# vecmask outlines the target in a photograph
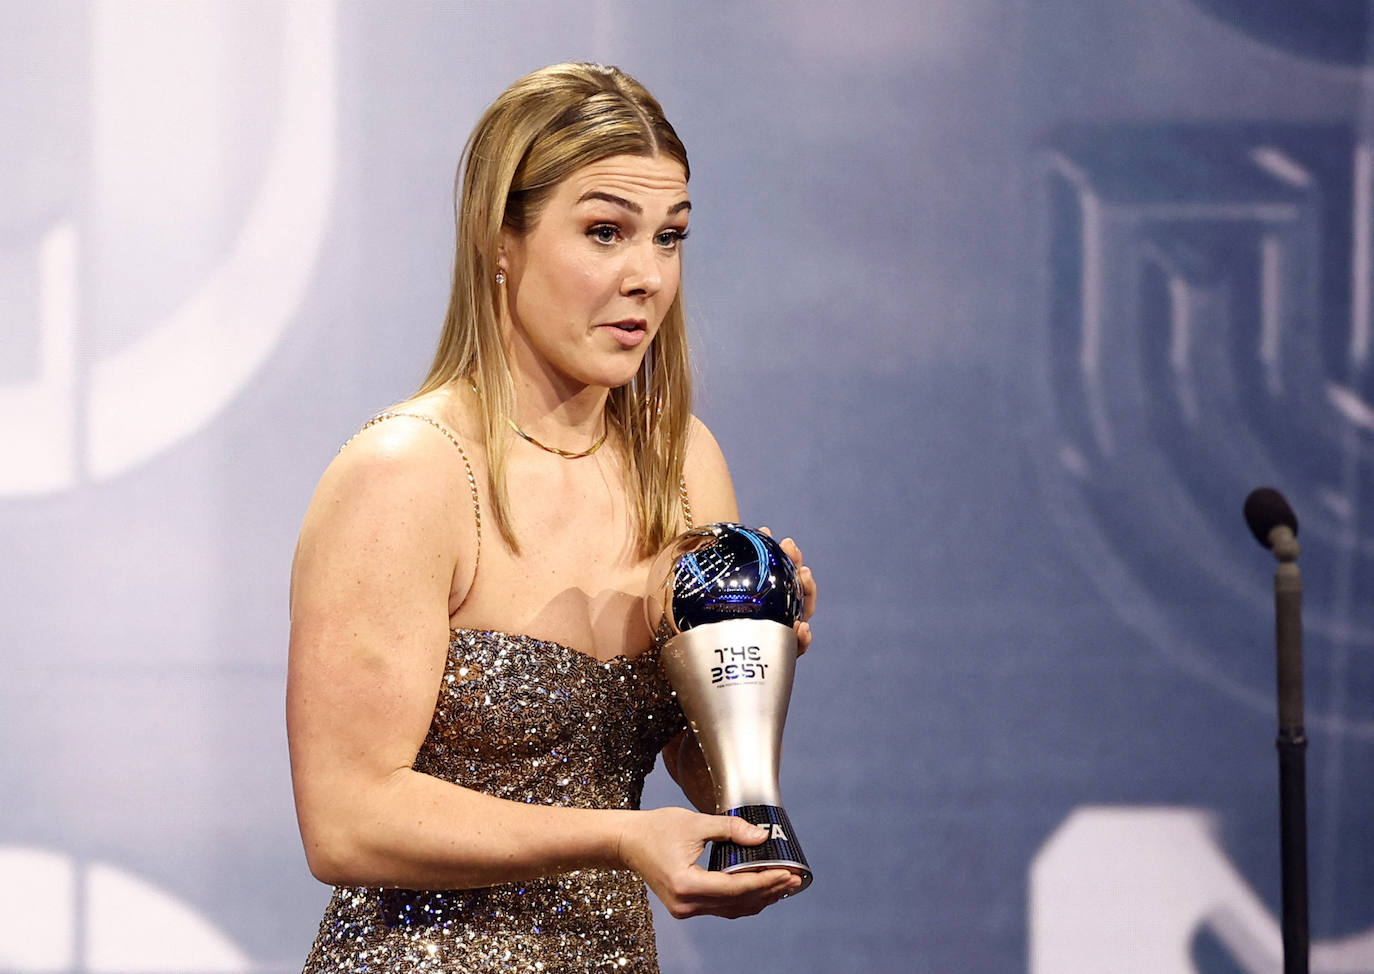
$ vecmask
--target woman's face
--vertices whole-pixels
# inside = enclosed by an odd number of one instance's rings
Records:
[[[504,324],[513,368],[583,386],[619,387],[632,380],[676,295],[680,280],[680,244],[687,230],[690,205],[683,166],[668,156],[615,156],[583,167],[557,185],[528,234],[503,233],[499,265],[505,270],[508,319]]]

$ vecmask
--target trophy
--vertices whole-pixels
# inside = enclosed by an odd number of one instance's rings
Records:
[[[802,878],[801,891],[811,884],[812,873],[781,803],[778,784],[782,734],[791,691],[798,645],[793,623],[801,618],[803,598],[794,564],[772,537],[739,524],[717,523],[682,533],[659,554],[652,565],[646,603],[647,620],[660,645],[660,664],[702,749],[712,779],[717,813],[739,816],[770,831],[769,839],[755,847],[724,841],[712,842],[709,869],[727,872],[787,867]]]

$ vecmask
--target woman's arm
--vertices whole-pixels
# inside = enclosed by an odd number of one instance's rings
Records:
[[[693,416],[688,441],[687,454],[684,460],[684,478],[692,507],[694,523],[699,526],[724,521],[738,522],[739,517],[737,500],[727,463],[715,438],[701,421]],[[812,570],[804,564],[802,552],[793,539],[784,536],[780,544],[797,569],[804,599],[802,619],[797,625],[799,656],[809,648],[812,636],[809,620],[816,608],[818,589]],[[764,533],[771,533],[767,527],[762,527]]]
[[[287,721],[298,818],[310,868],[319,879],[335,884],[467,889],[592,866],[636,868],[677,916],[708,912],[737,916],[757,911],[788,888],[786,875],[729,876],[730,883],[693,865],[705,843],[723,832],[748,843],[759,839],[727,820],[670,809],[642,813],[533,806],[494,798],[411,770],[432,718],[448,644],[448,601],[455,574],[472,551],[470,495],[452,446],[418,424],[386,423],[364,432],[328,468],[307,513],[293,568],[291,639],[287,694]]]
[[[700,526],[723,521],[738,522],[738,506],[727,462],[717,442],[704,423],[692,416],[684,462],[684,477],[695,525]],[[707,814],[715,810],[714,789],[701,749],[689,729],[670,740],[661,753],[665,767],[695,807]]]
[[[442,887],[487,885],[513,874],[515,878],[605,861],[614,856],[616,836],[610,823],[597,818],[584,825],[571,815],[551,829],[514,809],[494,808],[496,800],[410,770],[431,721],[448,643],[448,599],[458,562],[475,548],[462,530],[472,519],[466,491],[456,489],[459,460],[451,446],[419,424],[392,421],[365,431],[328,467],[307,513],[293,567],[287,718],[298,817],[308,861],[317,878],[336,884]]]

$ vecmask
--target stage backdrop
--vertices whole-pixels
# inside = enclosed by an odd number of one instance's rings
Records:
[[[349,433],[420,381],[447,301],[454,161],[481,108],[518,74],[560,59],[612,61],[640,77],[660,98],[692,153],[694,213],[685,284],[700,374],[698,408],[731,459],[745,519],[798,537],[825,590],[813,650],[800,667],[786,742],[783,793],[817,874],[813,889],[753,920],[659,921],[666,972],[1275,972],[1278,868],[1270,557],[1247,534],[1240,505],[1260,483],[1283,489],[1301,517],[1306,593],[1313,970],[1374,972],[1374,512],[1371,288],[1374,259],[1374,84],[1366,0],[1297,5],[1277,0],[846,0],[842,2],[8,2],[0,7],[0,714],[0,971],[287,972],[300,967],[328,892],[308,875],[293,821],[283,724],[288,569],[296,530],[317,476]],[[677,801],[660,771],[648,801]]]

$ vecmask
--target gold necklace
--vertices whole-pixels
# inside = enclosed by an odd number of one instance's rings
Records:
[[[545,451],[566,459],[577,459],[589,456],[597,452],[606,441],[609,433],[609,427],[606,423],[600,438],[587,449],[580,452],[568,451],[547,445],[541,442],[521,429],[512,419],[508,418],[508,423],[511,429],[522,438],[533,445]]]
[[[545,451],[566,459],[577,459],[589,456],[597,452],[606,441],[609,433],[609,425],[603,420],[603,431],[599,439],[584,451],[579,452],[569,451],[547,445],[541,442],[520,428],[509,416],[507,422],[511,429],[520,437],[535,446]],[[469,376],[469,384],[474,394],[480,401],[482,397],[474,379]]]

